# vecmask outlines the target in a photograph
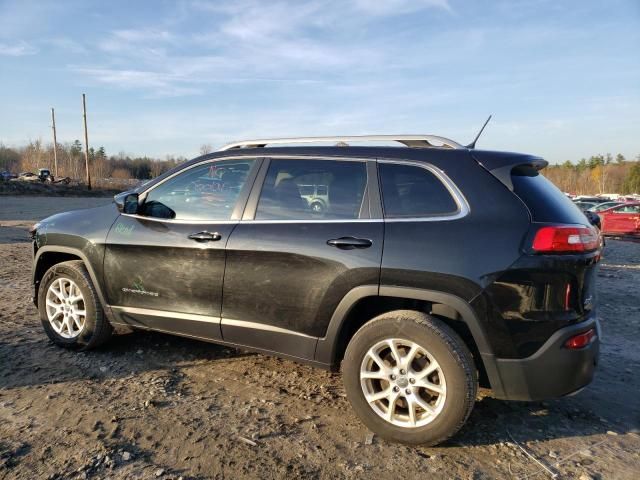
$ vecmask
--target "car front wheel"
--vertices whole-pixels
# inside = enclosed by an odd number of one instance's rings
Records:
[[[41,321],[44,329],[49,338],[56,344],[66,348],[86,350],[101,345],[111,337],[112,328],[105,316],[96,291],[89,275],[82,261],[69,261],[52,266],[44,275],[40,283],[38,294],[38,307]]]
[[[376,317],[358,330],[348,345],[343,362],[343,376],[348,398],[357,414],[372,431],[384,438],[402,443],[432,445],[441,443],[458,431],[466,421],[474,405],[477,388],[477,379],[475,367],[471,354],[465,344],[453,330],[441,321],[424,313],[412,311],[395,311]]]

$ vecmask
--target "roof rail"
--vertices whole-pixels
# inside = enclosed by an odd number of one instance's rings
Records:
[[[222,147],[217,151],[223,151],[242,148],[262,148],[268,145],[300,144],[307,143],[340,143],[347,144],[350,142],[365,142],[392,141],[401,143],[408,147],[435,148],[460,149],[465,149],[466,147],[454,141],[444,137],[433,135],[366,135],[362,136],[340,136],[306,137],[282,138],[248,140],[231,143]]]

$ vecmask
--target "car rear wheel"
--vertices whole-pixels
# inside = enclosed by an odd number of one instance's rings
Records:
[[[38,293],[38,307],[42,325],[49,338],[56,344],[66,348],[86,350],[101,345],[111,337],[112,328],[105,316],[96,291],[92,284],[91,279],[82,261],[68,261],[53,266],[43,275]]]
[[[454,331],[441,321],[424,313],[412,311],[395,311],[376,317],[358,330],[348,345],[343,362],[343,376],[348,398],[357,414],[368,427],[383,438],[409,444],[435,445],[444,441],[458,431],[466,421],[473,407],[477,389],[477,380],[475,367],[471,354],[465,344]]]

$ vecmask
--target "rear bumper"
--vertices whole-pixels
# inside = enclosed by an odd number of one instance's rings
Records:
[[[594,316],[585,321],[560,329],[552,335],[538,351],[529,357],[522,359],[495,359],[495,365],[502,384],[502,391],[494,391],[495,397],[510,400],[541,400],[568,395],[586,386],[592,381],[598,360],[601,331],[598,319]],[[595,327],[598,336],[587,346],[578,350],[571,350],[564,347],[564,343],[571,337]]]

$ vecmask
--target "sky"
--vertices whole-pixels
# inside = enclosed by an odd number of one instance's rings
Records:
[[[52,1],[0,0],[0,142],[15,147],[37,139],[51,141],[50,107],[55,107],[59,143],[82,139],[81,94],[86,92],[90,146],[104,146],[109,154],[195,157],[204,143],[216,148],[234,140],[284,136],[387,134],[438,134],[468,144],[489,114],[494,116],[477,147],[539,154],[554,163],[609,152],[635,158],[640,152],[640,0],[503,0],[349,0],[122,1],[64,0]]]

